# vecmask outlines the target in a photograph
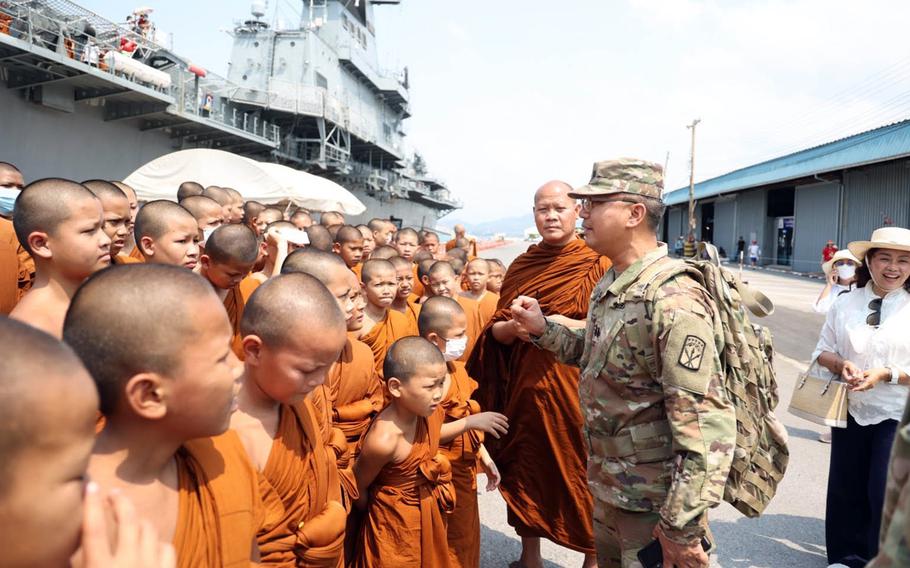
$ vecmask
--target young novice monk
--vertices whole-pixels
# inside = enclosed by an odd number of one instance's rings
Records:
[[[363,290],[367,302],[363,327],[360,331],[359,339],[370,347],[374,357],[374,361],[377,371],[381,373],[386,353],[390,345],[400,338],[418,334],[417,327],[406,315],[389,308],[397,295],[398,287],[395,266],[387,260],[372,259],[363,264],[362,276]]]
[[[457,293],[460,287],[458,283],[459,281],[454,270],[447,261],[438,261],[430,269],[428,273],[428,288],[431,296],[442,296],[454,299],[463,309],[467,318],[467,345],[464,353],[458,360],[463,362],[467,360],[484,326],[481,321],[479,305],[476,301],[462,296]]]
[[[146,263],[180,266],[192,270],[196,269],[199,257],[199,231],[197,221],[186,209],[170,201],[156,200],[146,204],[138,213],[134,231],[137,245]]]
[[[371,259],[382,260],[387,260],[395,256],[398,256],[399,254],[396,248],[392,246],[387,245],[383,245],[375,248],[370,257]]]
[[[201,240],[203,244],[215,229],[225,224],[222,207],[217,202],[210,198],[200,195],[195,195],[186,198],[180,201],[180,205],[190,212],[196,220],[199,228]]]
[[[231,427],[239,435],[250,458],[284,504],[284,513],[275,531],[260,535],[259,542],[263,563],[308,566],[341,567],[346,515],[335,457],[328,449],[320,432],[316,411],[306,396],[324,382],[328,370],[337,359],[347,339],[344,317],[332,296],[320,282],[306,274],[282,274],[274,277],[257,289],[247,306],[242,323],[245,370],[238,410],[231,419]],[[292,527],[295,538],[288,540],[282,537],[280,527]]]
[[[415,278],[413,270],[414,265],[399,255],[388,260],[395,266],[396,272],[398,287],[396,296],[390,308],[406,315],[416,328],[420,308],[420,304],[416,302],[417,298],[413,293],[413,289]]]
[[[352,226],[344,225],[339,228],[334,238],[333,252],[341,257],[349,269],[359,278],[362,267],[361,263],[363,255],[363,239],[359,230]]]
[[[477,258],[467,263],[464,279],[468,286],[468,290],[459,291],[459,295],[477,302],[481,317],[481,330],[495,313],[499,298],[498,294],[487,291],[490,269],[490,264],[484,259]]]
[[[102,180],[89,180],[81,183],[99,199],[103,210],[103,222],[102,229],[111,241],[110,252],[112,264],[131,264],[139,261],[121,252],[130,234],[130,208],[128,198],[124,192],[112,183]]]
[[[81,542],[82,552],[74,557],[85,568],[140,566],[173,566],[173,549],[166,545],[151,545],[146,552],[138,544],[159,539],[150,525],[129,520],[135,513],[132,506],[122,497],[116,497],[112,503],[118,521],[116,545],[112,554],[108,540],[102,508],[95,484],[85,485],[85,472],[94,442],[98,397],[92,379],[70,348],[44,332],[8,318],[0,318],[0,444],[0,545],[4,568],[68,567]]]
[[[255,538],[262,526],[265,512],[256,471],[236,434],[226,433],[235,405],[242,369],[230,348],[231,328],[221,302],[206,280],[183,268],[151,264],[112,267],[93,276],[78,291],[67,314],[63,338],[73,348],[95,381],[106,424],[96,439],[88,472],[104,493],[118,491],[132,501],[141,516],[152,523],[163,541],[174,543],[179,566],[246,566],[259,559]]]
[[[62,335],[64,318],[72,297],[85,279],[94,272],[110,265],[110,240],[103,230],[103,212],[101,203],[87,188],[75,182],[57,178],[49,178],[34,182],[25,187],[17,198],[13,221],[19,243],[34,258],[36,275],[31,289],[10,313],[10,317],[23,321],[58,338]]]
[[[358,225],[356,228],[360,231],[363,238],[363,250],[362,261],[368,260],[376,246],[372,231],[367,225]]]
[[[367,511],[357,545],[354,566],[359,568],[384,566],[400,568],[445,568],[450,566],[447,541],[446,514],[453,510],[455,497],[450,463],[439,451],[440,443],[446,443],[469,430],[486,431],[498,437],[507,431],[507,418],[497,413],[479,413],[444,424],[445,413],[441,404],[448,386],[445,360],[437,347],[419,336],[398,340],[389,350],[384,365],[387,388],[392,401],[375,419],[362,442],[362,449],[354,467],[359,492],[358,507]]]
[[[134,227],[139,207],[138,198],[134,189],[121,181],[110,180],[110,182],[119,188],[127,196],[130,206],[130,217],[128,226],[129,234],[122,251],[125,254],[137,260],[142,261],[142,257],[141,253],[138,249],[134,236]]]
[[[490,271],[487,283],[487,288],[489,291],[499,295],[501,290],[504,277],[506,272],[506,268],[502,261],[498,259],[487,259],[489,265]]]
[[[244,307],[250,296],[260,283],[254,280],[247,280],[247,285],[242,284],[256,261],[259,244],[252,230],[241,224],[230,224],[219,227],[212,232],[207,242],[205,253],[200,257],[201,265],[200,274],[209,281],[222,301],[231,323],[233,332],[232,345],[235,354],[243,360],[243,352],[241,346],[242,335],[240,329],[240,324],[244,311]]]
[[[462,568],[479,567],[480,541],[480,524],[477,498],[476,467],[480,463],[487,476],[487,491],[495,490],[499,483],[499,472],[483,445],[481,435],[472,430],[457,437],[441,449],[451,464],[453,483],[456,493],[455,509],[448,519],[448,540],[451,565]],[[467,373],[463,363],[455,361],[462,355],[467,339],[466,334],[467,320],[463,310],[455,300],[443,297],[434,297],[427,300],[420,311],[419,326],[421,336],[437,346],[443,354],[446,362],[450,385],[442,403],[447,422],[460,419],[480,412],[480,405],[470,398],[478,385]]]

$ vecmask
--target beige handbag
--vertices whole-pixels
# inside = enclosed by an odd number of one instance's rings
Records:
[[[788,409],[789,413],[817,424],[840,428],[847,428],[848,404],[848,385],[832,373],[814,361],[806,371],[799,376]]]

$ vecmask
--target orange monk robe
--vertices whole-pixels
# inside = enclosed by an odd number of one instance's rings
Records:
[[[386,317],[375,325],[371,330],[359,339],[371,349],[378,374],[382,377],[382,368],[386,353],[392,344],[403,337],[419,335],[416,325],[405,314],[388,308]]]
[[[333,403],[332,416],[333,424],[343,432],[350,448],[354,449],[375,415],[381,410],[384,404],[383,387],[376,370],[371,349],[361,341],[349,339],[339,358],[329,372],[326,383],[330,390]]]
[[[244,359],[242,344],[243,337],[240,328],[240,323],[242,318],[245,305],[251,295],[260,284],[260,282],[248,275],[239,283],[228,290],[223,302],[225,308],[232,326],[233,335],[232,340],[232,348],[235,354],[240,360]]]
[[[173,540],[179,568],[193,568],[204,566],[247,567],[251,565],[252,544],[260,532],[270,531],[288,541],[291,536],[288,530],[278,522],[283,513],[283,508],[250,461],[243,446],[235,432],[229,431],[219,437],[195,439],[184,444],[175,455],[178,479],[178,521]]]
[[[418,266],[415,264],[413,267],[413,281],[412,294],[420,297],[424,296],[426,292],[424,284],[420,280],[418,274]]]
[[[453,485],[455,489],[456,501],[455,509],[448,518],[447,538],[451,566],[461,568],[475,568],[479,566],[480,548],[480,525],[478,505],[476,475],[477,452],[483,440],[480,432],[469,430],[440,449],[451,464]],[[451,381],[449,391],[441,404],[445,412],[445,422],[457,420],[481,411],[479,404],[470,397],[479,385],[468,376],[463,363],[450,361],[447,365]]]
[[[11,222],[5,219],[0,218],[0,314],[8,315],[19,301],[19,289],[18,285],[19,275],[18,242]]]
[[[484,328],[479,303],[476,301],[462,296],[456,293],[454,298],[461,306],[466,314],[467,324],[466,333],[468,338],[466,348],[464,353],[457,361],[466,362],[470,356]]]
[[[357,568],[385,567],[406,568],[446,568],[450,566],[447,543],[446,518],[455,506],[455,495],[451,480],[452,474],[448,460],[439,451],[440,429],[444,419],[444,412],[441,406],[428,418],[419,418],[411,452],[401,463],[390,463],[383,467],[369,489],[369,499],[358,541],[353,566]]]
[[[494,458],[502,476],[501,492],[508,505],[508,521],[520,536],[546,538],[560,545],[586,553],[594,553],[592,522],[592,499],[588,490],[586,472],[587,452],[582,430],[583,426],[578,390],[579,369],[557,363],[553,354],[517,339],[511,346],[499,344],[490,331],[493,323],[511,319],[510,304],[519,295],[537,298],[545,315],[559,314],[574,319],[586,319],[589,299],[594,286],[609,266],[609,261],[589,249],[580,238],[561,248],[542,244],[532,246],[512,263],[505,277],[497,310],[478,343],[467,366],[468,372],[480,385],[476,398],[485,410],[503,412],[510,420],[510,432],[500,440],[487,439],[487,447]]]
[[[418,303],[419,297],[416,297],[412,294],[407,300],[406,305],[406,309],[404,313],[412,323],[416,330],[418,327],[418,320],[422,304]]]
[[[134,247],[130,252],[128,256],[129,256],[142,262],[144,262],[145,259],[140,250],[140,248],[137,243]]]
[[[340,478],[333,453],[323,442],[316,416],[317,411],[308,399],[296,405],[279,405],[279,425],[262,475],[281,500],[284,514],[274,531],[260,534],[258,541],[262,564],[271,565],[343,568],[343,550],[347,512],[343,502]],[[282,533],[282,527],[290,527],[295,534],[290,540]]]
[[[354,273],[356,277],[358,282],[362,282],[362,275],[363,263],[361,262],[359,263],[358,263],[353,267],[351,269]]]
[[[123,253],[119,253],[112,258],[112,264],[118,265],[122,265],[138,263],[142,263],[145,261],[142,259],[137,259]]]

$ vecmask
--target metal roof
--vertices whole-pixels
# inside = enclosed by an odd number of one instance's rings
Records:
[[[910,120],[905,120],[753,165],[694,184],[695,199],[702,199],[718,195],[850,168],[910,156]],[[688,186],[669,192],[664,196],[666,204],[675,205],[688,201]]]

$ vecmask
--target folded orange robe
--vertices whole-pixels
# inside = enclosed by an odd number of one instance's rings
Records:
[[[383,386],[376,371],[372,352],[368,346],[361,341],[349,339],[338,360],[329,372],[326,383],[330,390],[333,403],[332,420],[334,425],[343,432],[350,448],[354,449],[375,415],[382,409],[384,403]]]
[[[118,265],[122,265],[138,263],[143,263],[145,260],[135,258],[131,256],[119,253],[111,258],[112,264]]]
[[[579,369],[559,364],[552,353],[518,340],[510,346],[499,344],[489,331],[494,323],[511,319],[510,305],[519,294],[537,298],[545,315],[558,314],[575,319],[586,319],[589,299],[594,286],[610,265],[609,260],[596,254],[578,238],[561,248],[541,244],[532,246],[512,263],[504,280],[497,312],[486,328],[467,366],[468,372],[480,385],[476,398],[484,409],[501,412],[510,419],[510,432],[500,440],[487,439],[487,448],[494,458],[502,476],[501,492],[508,506],[508,521],[521,536],[546,538],[560,545],[586,553],[593,553],[592,500],[587,484],[587,450],[582,431],[583,426],[578,389]]]
[[[491,320],[496,311],[500,296],[493,292],[485,291],[479,301],[479,309],[481,317],[481,324],[484,328],[487,323]]]
[[[317,423],[316,410],[308,399],[294,406],[284,405],[279,406],[279,425],[262,475],[283,503],[284,516],[274,531],[261,534],[258,539],[262,564],[276,565],[343,568],[343,549],[347,512],[343,503],[340,478],[333,454],[325,445]],[[289,540],[282,532],[282,527],[290,527],[295,536]]]
[[[6,219],[0,218],[0,314],[8,315],[19,301],[19,265],[18,252],[19,244],[11,222]]]
[[[456,294],[454,298],[464,310],[467,320],[467,326],[466,331],[468,339],[465,352],[457,361],[466,362],[470,356],[484,328],[479,302]]]
[[[413,281],[412,294],[418,297],[422,297],[426,292],[425,287],[419,278],[418,273],[418,266],[415,264],[413,267]]]
[[[280,513],[280,503],[272,499],[263,500],[259,476],[236,433],[230,431],[218,437],[197,439],[184,444],[175,455],[178,475],[178,521],[173,541],[179,568],[195,568],[203,566],[248,567],[251,563],[252,546],[258,532],[269,527],[281,533],[284,528],[269,525]]]
[[[365,335],[358,338],[371,349],[378,374],[382,377],[382,369],[385,356],[389,348],[395,341],[404,337],[419,335],[417,327],[405,314],[389,309],[385,318],[379,322]]]
[[[448,518],[447,538],[451,566],[461,568],[475,568],[479,567],[480,551],[480,523],[478,505],[476,474],[477,452],[483,441],[481,433],[471,429],[440,449],[450,462],[452,471],[452,479],[456,497],[455,509]],[[460,419],[481,412],[479,404],[470,398],[478,385],[467,373],[462,362],[448,362],[447,366],[451,380],[450,389],[442,403],[446,422]]]
[[[451,480],[452,474],[449,462],[439,451],[440,429],[444,419],[444,412],[440,406],[430,418],[420,418],[410,454],[402,463],[388,463],[380,472],[369,489],[369,501],[361,529],[353,566],[358,568],[379,567],[412,568],[445,568],[450,567],[446,531],[446,517],[455,507],[455,495]]]
[[[138,242],[130,252],[128,256],[129,256],[141,262],[145,262],[145,258],[141,253],[139,245],[138,246]]]

